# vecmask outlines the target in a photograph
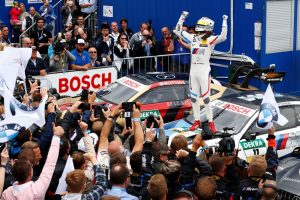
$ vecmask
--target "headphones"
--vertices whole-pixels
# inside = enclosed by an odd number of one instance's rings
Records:
[[[279,191],[277,187],[275,185],[271,184],[264,183],[262,188],[259,188],[257,192],[257,199],[259,199],[265,195],[265,188],[271,188],[276,191],[276,195],[274,199],[275,200],[279,200],[281,199],[279,193],[278,193]]]

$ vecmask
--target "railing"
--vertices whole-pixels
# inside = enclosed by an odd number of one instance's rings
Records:
[[[36,24],[36,22],[34,22],[31,26],[24,31],[19,37],[19,43],[21,47],[22,45],[22,38],[25,34],[31,30],[31,28],[35,26]],[[54,8],[64,0],[60,0],[52,7]]]
[[[154,72],[185,72],[185,73],[189,72],[190,66],[190,53],[181,53],[179,54],[174,54],[160,55],[140,57],[135,57],[123,58],[121,61],[127,60],[127,67],[125,71],[121,67],[120,72],[121,75],[126,75],[135,73]],[[215,51],[211,57],[212,59],[229,61],[248,62],[254,64],[255,62],[249,57],[244,55],[232,54],[223,52]],[[211,62],[210,65],[213,66],[225,68],[229,68],[227,64],[222,64],[214,62]]]

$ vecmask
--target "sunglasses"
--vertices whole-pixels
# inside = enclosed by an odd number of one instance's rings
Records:
[[[91,51],[88,53],[98,53],[95,51]]]
[[[127,38],[121,38],[119,39],[123,39],[127,40]]]

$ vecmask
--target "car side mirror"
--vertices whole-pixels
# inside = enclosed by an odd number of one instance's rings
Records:
[[[243,138],[248,141],[253,140],[255,140],[257,135],[257,133],[253,132],[247,132],[244,136]]]

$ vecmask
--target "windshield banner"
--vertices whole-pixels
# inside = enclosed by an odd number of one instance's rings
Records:
[[[222,109],[226,109],[226,110],[240,114],[251,117],[255,112],[255,110],[245,107],[235,104],[219,100],[214,100],[211,105]]]
[[[103,68],[91,69],[87,71],[73,71],[62,73],[49,74],[45,76],[38,76],[32,77],[41,81],[41,86],[49,88],[56,88],[58,93],[62,95],[72,96],[70,97],[76,96],[81,93],[82,89],[87,89],[92,91],[96,91],[105,86],[117,80],[117,71],[115,67],[106,67],[108,68]]]

